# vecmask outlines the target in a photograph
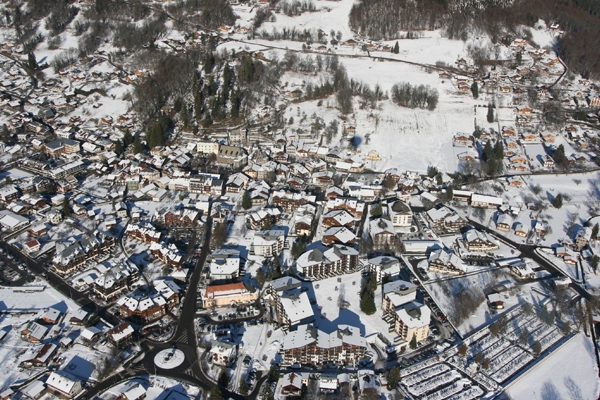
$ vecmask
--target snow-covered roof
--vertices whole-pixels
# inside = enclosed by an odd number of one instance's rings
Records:
[[[74,387],[79,381],[79,380],[72,375],[67,372],[62,370],[58,370],[50,374],[46,382],[47,385],[60,391],[64,393],[71,393]]]
[[[429,325],[431,320],[431,313],[430,309],[426,306],[422,304],[416,302],[412,302],[401,307],[396,310],[397,317],[401,319],[404,324],[409,328],[420,328]]]

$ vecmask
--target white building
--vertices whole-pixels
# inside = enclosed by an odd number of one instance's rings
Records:
[[[278,257],[284,247],[285,241],[285,230],[265,230],[263,231],[259,231],[255,233],[252,248],[255,255],[266,257]]]
[[[412,224],[412,212],[410,208],[407,204],[402,201],[397,201],[392,204],[388,204],[388,212],[391,218],[392,223],[394,227],[410,227]]]
[[[209,267],[212,281],[229,281],[238,278],[240,273],[240,251],[233,249],[217,249],[212,254],[212,260]]]

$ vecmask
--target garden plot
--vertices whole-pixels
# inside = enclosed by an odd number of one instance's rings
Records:
[[[499,383],[501,383],[505,381],[520,369],[526,365],[533,360],[533,356],[530,354],[522,351],[514,358],[505,364],[494,373],[490,376]]]
[[[474,386],[476,387],[472,387],[467,390],[450,397],[446,400],[469,400],[479,398],[483,396],[484,394],[483,390],[481,388]]]

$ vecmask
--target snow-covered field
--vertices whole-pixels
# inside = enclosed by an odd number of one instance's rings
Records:
[[[598,370],[593,343],[584,334],[580,333],[541,362],[534,368],[514,382],[506,391],[513,399],[591,399],[596,398],[600,389],[598,378]]]

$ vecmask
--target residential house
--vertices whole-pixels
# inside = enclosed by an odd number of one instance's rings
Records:
[[[283,325],[285,330],[293,330],[297,325],[311,323],[314,319],[314,314],[307,293],[302,288],[302,282],[295,278],[291,277],[283,277],[269,282],[265,293],[265,297],[276,310],[276,317],[279,324]]]
[[[384,218],[378,218],[370,221],[369,224],[369,233],[373,242],[373,246],[376,248],[381,249],[387,245],[392,247],[395,243],[395,238],[396,232],[394,227],[391,221]]]
[[[278,257],[284,247],[285,241],[285,231],[277,229],[278,230],[266,230],[255,232],[254,239],[252,245],[252,250],[255,255],[266,257]]]
[[[302,254],[296,262],[296,268],[299,273],[308,278],[313,278],[318,279],[348,273],[354,271],[358,265],[358,252],[355,248],[343,245],[335,244],[323,252],[318,249],[312,249]]]

